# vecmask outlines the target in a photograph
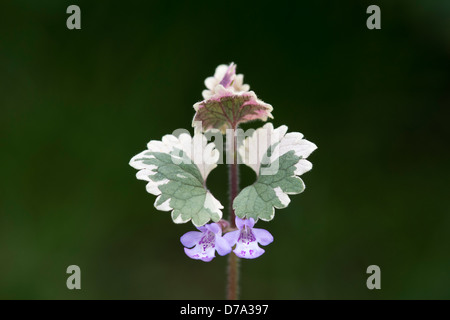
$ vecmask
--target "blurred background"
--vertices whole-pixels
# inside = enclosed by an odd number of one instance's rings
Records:
[[[158,212],[153,206],[155,197],[145,192],[145,182],[135,179],[136,171],[127,164],[132,156],[145,149],[146,143],[180,128],[190,128],[194,103],[201,100],[204,79],[212,74],[218,64],[236,62],[238,71],[259,97],[274,107],[274,126],[286,124],[290,131],[299,131],[320,147],[310,157],[315,169],[302,176],[307,188],[303,194],[291,197],[290,207],[278,211],[271,223],[259,222],[257,227],[268,229],[276,238],[259,260],[241,262],[241,299],[450,299],[449,113],[450,101],[450,2],[446,0],[360,1],[260,1],[256,2],[144,1],[1,1],[0,10],[0,299],[221,299],[225,297],[226,257],[218,257],[208,264],[186,258],[178,237],[193,229],[192,224],[174,225],[168,212]],[[208,187],[227,208],[227,168],[221,165],[208,177]],[[81,30],[66,29],[66,8],[73,3],[81,7]],[[73,263],[81,268],[81,290],[66,289],[66,268]],[[373,3],[381,7],[381,30],[368,30],[366,8]],[[366,289],[367,267],[374,264],[381,268],[381,290]],[[242,168],[242,187],[253,182],[255,177],[249,168]],[[259,122],[246,127],[260,127]]]

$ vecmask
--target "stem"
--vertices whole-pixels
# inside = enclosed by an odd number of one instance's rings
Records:
[[[229,144],[229,150],[226,152],[233,152],[232,156],[233,162],[229,166],[229,197],[230,195],[229,204],[229,222],[231,228],[236,228],[235,221],[235,213],[233,207],[233,202],[239,191],[239,174],[237,160],[237,145],[236,126],[234,126],[232,130],[233,142]],[[232,251],[229,256],[228,263],[228,274],[227,297],[228,300],[238,300],[239,282],[239,258]]]
[[[234,163],[230,165],[229,172],[229,183],[230,181],[229,189],[230,199],[229,203],[230,207],[229,210],[230,214],[229,217],[230,227],[232,228],[236,228],[235,221],[236,215],[235,217],[235,212],[233,208],[233,202],[239,191],[239,174],[238,170],[239,170],[237,163],[236,164],[237,159],[235,158],[233,159]]]
[[[227,295],[227,299],[230,300],[238,300],[239,284],[239,258],[233,253],[235,252],[231,252],[229,255],[228,262],[228,276]]]

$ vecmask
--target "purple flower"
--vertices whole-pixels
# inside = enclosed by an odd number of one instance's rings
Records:
[[[266,229],[253,228],[255,222],[253,218],[247,219],[242,219],[237,216],[235,221],[237,226],[239,230],[229,232],[224,235],[224,238],[227,240],[231,247],[235,244],[237,245],[233,251],[237,256],[241,258],[252,259],[256,258],[262,255],[266,251],[259,247],[258,243],[265,246],[273,242],[273,237]]]
[[[211,261],[215,256],[215,251],[217,251],[219,255],[223,256],[231,252],[231,247],[227,241],[222,236],[222,231],[220,226],[216,223],[212,223],[196,228],[200,231],[189,231],[180,238],[181,243],[185,246],[184,251],[191,258],[201,260],[207,262]]]
[[[226,88],[230,86],[234,80],[234,79],[236,75],[235,71],[236,69],[236,65],[233,63],[231,63],[228,68],[223,78],[220,82],[220,84],[224,86]]]

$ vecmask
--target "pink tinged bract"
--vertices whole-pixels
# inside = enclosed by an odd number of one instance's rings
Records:
[[[223,256],[231,252],[231,247],[228,242],[222,236],[222,231],[220,226],[216,223],[212,223],[196,228],[200,231],[189,231],[180,238],[181,243],[185,246],[184,250],[187,256],[193,259],[201,260],[207,262],[211,261],[215,256],[215,251],[217,251],[219,255]]]
[[[234,231],[226,233],[224,237],[228,242],[231,247],[237,245],[233,251],[238,257],[248,259],[253,259],[259,257],[266,251],[259,247],[258,243],[265,246],[273,242],[273,236],[267,230],[258,228],[253,228],[255,222],[253,218],[247,219],[242,219],[237,216],[235,221],[237,226],[239,230]]]

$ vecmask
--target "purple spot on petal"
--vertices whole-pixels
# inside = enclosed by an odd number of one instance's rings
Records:
[[[256,238],[253,233],[251,229],[246,226],[243,229],[242,227],[238,240],[238,242],[249,245],[252,242],[256,241]]]
[[[198,244],[199,245],[201,246],[203,252],[204,252],[210,248],[215,248],[215,235],[213,232],[209,231],[207,231],[203,237],[200,240]]]

